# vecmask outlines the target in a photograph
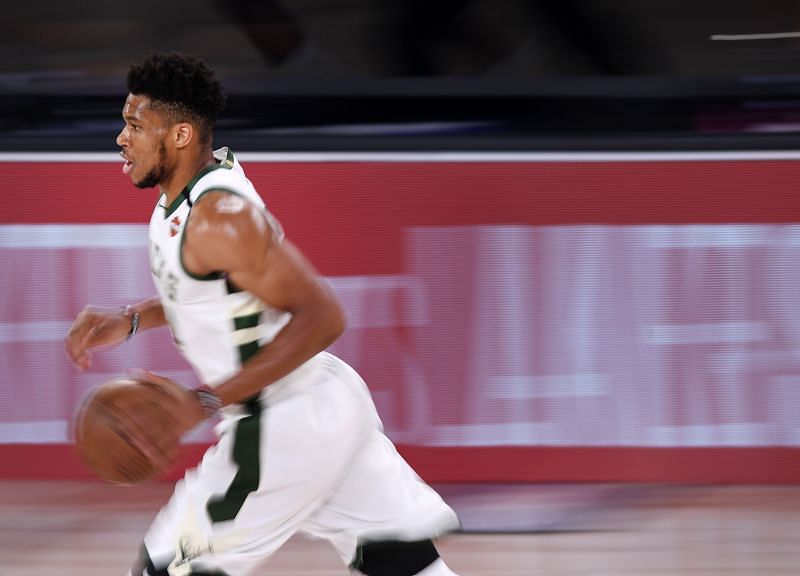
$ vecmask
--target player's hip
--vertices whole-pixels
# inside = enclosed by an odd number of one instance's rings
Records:
[[[346,411],[351,403],[369,420],[372,427],[381,426],[376,410],[367,387],[360,375],[345,362],[336,356],[327,352],[321,352],[282,378],[264,387],[260,393],[249,402],[229,407],[224,410],[224,418],[220,428],[225,429],[241,418],[249,415],[256,411],[263,411],[269,418],[269,412],[277,410],[285,405],[300,405],[305,398],[307,403],[317,404],[329,395],[334,401],[327,404],[326,412],[334,413],[337,408]]]

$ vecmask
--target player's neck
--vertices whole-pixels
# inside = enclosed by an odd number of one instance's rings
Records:
[[[199,171],[215,162],[212,151],[210,147],[207,151],[197,155],[184,161],[179,161],[175,169],[168,180],[163,181],[159,186],[162,193],[166,195],[166,205],[169,206],[178,197]]]

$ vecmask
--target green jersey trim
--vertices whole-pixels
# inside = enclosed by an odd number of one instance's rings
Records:
[[[235,164],[235,160],[234,155],[231,149],[227,149],[226,159],[220,163],[220,167],[227,169],[232,169]]]
[[[201,169],[190,181],[184,188],[180,194],[175,198],[169,206],[165,207],[165,213],[164,220],[170,217],[185,200],[187,200],[191,191],[200,179],[208,173],[221,167],[219,164],[214,163]]]
[[[164,207],[165,213],[164,219],[167,219],[185,200],[189,198],[191,191],[200,179],[207,174],[212,171],[220,168],[229,170],[233,168],[235,164],[235,159],[232,151],[228,148],[226,158],[219,163],[213,163],[203,168],[192,178],[179,195],[175,198],[169,206]]]
[[[181,205],[185,202],[186,198],[182,193],[175,198],[169,206],[164,207],[164,219],[168,219]]]

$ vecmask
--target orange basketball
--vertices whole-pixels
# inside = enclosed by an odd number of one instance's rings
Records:
[[[118,378],[95,387],[82,403],[75,421],[75,441],[78,452],[85,465],[99,477],[109,482],[128,485],[140,483],[152,478],[161,472],[139,449],[130,443],[124,431],[127,414],[134,410],[146,410],[157,413],[164,399],[162,391],[132,378]],[[178,442],[176,437],[175,448]]]

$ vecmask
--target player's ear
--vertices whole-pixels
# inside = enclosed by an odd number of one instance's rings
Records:
[[[178,122],[173,129],[173,137],[176,148],[184,148],[192,142],[196,136],[193,125],[187,122]]]

